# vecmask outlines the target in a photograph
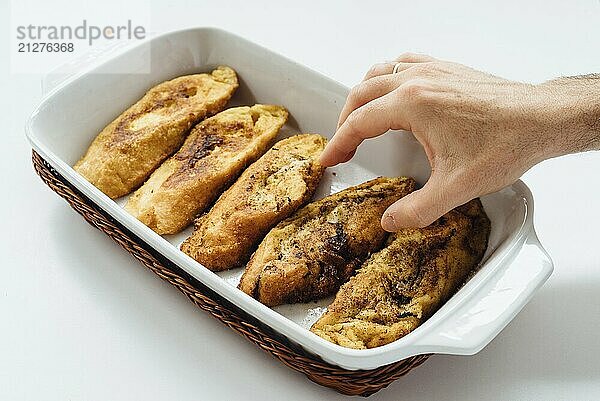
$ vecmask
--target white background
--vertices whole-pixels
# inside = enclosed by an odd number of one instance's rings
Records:
[[[2,114],[1,165],[0,360],[0,400],[234,400],[239,399],[282,400],[344,399],[341,395],[306,380],[196,308],[168,284],[162,282],[101,233],[87,224],[35,176],[30,165],[30,150],[23,133],[23,123],[41,97],[40,75],[9,75],[8,36],[1,34],[0,107]],[[164,0],[151,3],[152,31],[158,32],[208,24],[235,32],[352,86],[371,64],[406,51],[418,51],[465,63],[508,78],[537,82],[557,76],[600,71],[600,1],[504,1],[493,4],[475,1],[443,2],[313,2],[199,1],[179,2]],[[519,315],[486,349],[471,357],[437,356],[371,398],[375,400],[596,400],[600,398],[600,241],[600,153],[590,153],[546,161],[524,175],[536,198],[535,223],[541,240],[557,264],[554,275]],[[5,0],[0,7],[1,27],[8,27],[8,8]],[[120,2],[112,4],[117,14]]]

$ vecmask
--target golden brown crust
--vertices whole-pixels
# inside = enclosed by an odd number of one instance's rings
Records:
[[[230,99],[238,85],[236,73],[229,67],[219,67],[210,73],[184,76],[159,84],[148,91],[144,97],[128,109],[107,126],[94,140],[83,157],[73,168],[104,193],[112,198],[117,198],[127,194],[141,185],[148,176],[170,155],[179,148],[192,126],[198,121],[223,109],[226,103]]]
[[[270,228],[294,212],[312,197],[325,170],[318,162],[318,158],[325,146],[327,140],[319,134],[301,134],[279,141],[267,153],[245,170],[241,176],[218,200],[209,212],[197,220],[194,232],[181,246],[181,250],[211,270],[218,271],[242,265],[247,261],[253,248],[265,235]]]
[[[472,270],[480,261],[485,251],[490,230],[490,223],[480,202],[476,199],[448,213],[428,227],[421,229],[404,229],[391,236],[386,247],[369,258],[350,281],[342,286],[326,313],[312,326],[311,331],[331,342],[347,347],[359,349],[377,347],[399,339],[413,330],[434,313],[456,291]]]
[[[398,199],[414,190],[415,182],[410,178],[386,178],[382,177],[342,191],[307,205],[289,218],[280,223],[268,233],[248,263],[239,285],[241,290],[269,306],[274,306],[284,303],[305,302],[333,294],[353,273],[355,268],[372,252],[380,248],[387,236],[381,227],[380,218],[386,208]]]
[[[288,112],[283,107],[268,105],[256,105],[251,107],[239,107],[226,110],[200,123],[193,128],[180,150],[160,166],[143,185],[128,200],[125,209],[130,213],[159,234],[171,234],[179,232],[191,223],[196,215],[204,211],[241,172],[247,165],[262,155],[268,148],[287,119]]]

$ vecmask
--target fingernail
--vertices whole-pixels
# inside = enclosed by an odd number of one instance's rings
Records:
[[[389,213],[385,213],[385,214],[382,220],[382,228],[386,231],[390,232],[394,232],[398,230],[398,228],[394,219],[393,215]]]

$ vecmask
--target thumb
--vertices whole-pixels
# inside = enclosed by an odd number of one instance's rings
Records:
[[[467,188],[463,188],[455,184],[451,184],[449,180],[441,179],[433,175],[423,188],[411,193],[397,201],[388,208],[383,215],[381,222],[383,229],[390,232],[395,232],[402,228],[411,227],[416,227],[421,228],[429,225],[446,213],[472,199],[470,196],[471,192]]]

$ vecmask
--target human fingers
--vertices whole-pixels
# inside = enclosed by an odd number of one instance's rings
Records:
[[[449,180],[433,175],[424,187],[398,200],[387,209],[382,217],[381,224],[385,231],[394,232],[406,227],[426,227],[451,210],[469,201],[477,196],[473,189],[454,184]]]
[[[420,63],[436,61],[435,58],[424,54],[412,53],[404,53],[392,61],[386,62],[373,65],[366,74],[363,79],[363,81],[370,79],[377,76],[390,74],[394,71],[394,67],[398,64],[397,71],[400,71],[410,67],[413,63]]]
[[[337,128],[341,126],[351,112],[369,102],[390,92],[398,87],[402,83],[402,79],[396,74],[389,74],[387,75],[381,75],[362,82],[351,89],[345,103],[339,116]]]
[[[378,63],[372,66],[367,72],[363,78],[363,82],[379,76],[388,75],[393,73],[396,67],[396,72],[401,71],[410,67],[414,65],[414,63],[405,63],[393,61],[388,61],[390,62]],[[398,67],[395,66],[398,65]]]
[[[378,76],[362,82],[354,87],[350,92],[339,116],[337,128],[339,129],[349,115],[355,110],[371,101],[392,91],[413,79],[417,79],[425,75],[431,74],[431,69],[422,63],[410,63],[409,67],[396,73]]]
[[[348,117],[339,128],[322,153],[320,159],[321,164],[325,166],[332,166],[349,160],[358,146],[364,139],[376,137],[386,132],[390,129],[410,129],[406,114],[406,108],[401,106],[405,100],[405,96],[401,86],[385,95],[365,104],[351,112]]]
[[[406,52],[397,57],[395,61],[399,62],[416,63],[429,62],[437,60],[437,59],[429,55],[419,53]]]

